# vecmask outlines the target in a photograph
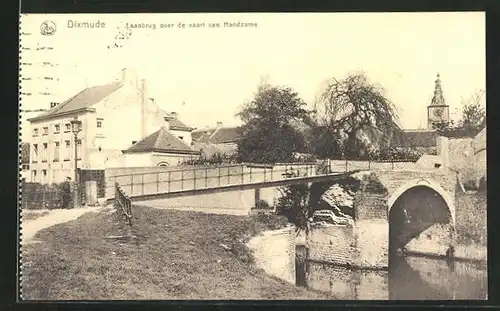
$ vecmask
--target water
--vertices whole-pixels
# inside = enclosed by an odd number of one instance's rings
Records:
[[[406,257],[392,262],[389,271],[378,271],[352,270],[342,267],[299,260],[296,266],[297,285],[320,291],[331,293],[333,299],[352,300],[442,300],[487,299],[487,269],[486,264],[482,264],[467,262],[448,262],[444,260],[421,257]]]

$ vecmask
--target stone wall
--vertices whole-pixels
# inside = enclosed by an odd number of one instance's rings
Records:
[[[486,193],[476,192],[471,193],[457,192],[456,197],[456,235],[455,256],[486,261],[487,257],[487,200]]]
[[[354,218],[357,222],[359,220],[376,219],[388,219],[387,195],[377,194],[372,194],[364,192],[359,192],[355,195],[354,202]]]
[[[295,284],[295,234],[293,226],[279,230],[269,231],[264,232],[260,235],[251,239],[247,245],[253,252],[256,265],[261,268],[267,273],[288,282]]]
[[[344,266],[371,269],[383,269],[388,267],[388,224],[387,220],[379,219],[366,220],[356,221],[354,226],[336,226],[313,229],[308,238],[309,253],[311,261],[324,262]]]

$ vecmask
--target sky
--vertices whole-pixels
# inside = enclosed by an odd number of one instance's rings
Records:
[[[244,102],[251,100],[263,76],[271,84],[293,88],[311,108],[325,80],[335,77],[339,79],[354,71],[364,71],[371,81],[380,85],[386,90],[386,96],[397,106],[401,126],[405,128],[426,127],[426,109],[433,95],[436,74],[440,72],[444,95],[453,115],[461,106],[461,99],[486,88],[485,31],[485,14],[480,12],[451,12],[447,13],[323,13],[153,14],[52,14],[22,15],[21,22],[21,41],[22,47],[53,46],[53,51],[36,52],[32,49],[23,51],[21,62],[33,63],[22,67],[22,77],[52,76],[60,80],[44,82],[36,79],[22,82],[22,92],[32,92],[32,96],[22,96],[22,109],[48,108],[50,100],[63,101],[86,87],[111,82],[118,78],[120,69],[126,67],[135,69],[141,78],[147,79],[151,96],[164,110],[177,112],[181,120],[194,127],[214,126],[219,120],[228,126],[241,124],[235,115]],[[156,28],[130,28],[131,35],[121,48],[109,49],[119,31],[125,29],[127,24],[141,23],[155,25]],[[40,24],[48,19],[56,24],[56,32],[51,36],[40,35]],[[76,22],[104,22],[104,27],[91,29],[68,27]],[[237,22],[256,23],[256,27],[224,28],[224,22]],[[41,89],[49,89],[54,98],[50,99],[36,94]],[[55,68],[36,66],[43,60],[59,65]],[[189,23],[205,23],[205,27],[190,28]],[[172,28],[160,28],[160,24],[172,24]],[[220,23],[219,28],[208,27],[212,23]]]

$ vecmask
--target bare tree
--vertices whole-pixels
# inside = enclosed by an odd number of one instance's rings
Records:
[[[397,123],[397,115],[395,106],[385,95],[382,87],[372,84],[364,73],[351,73],[341,80],[332,79],[328,82],[318,98],[316,105],[317,121],[320,127],[328,134],[323,136],[323,140],[327,137],[331,137],[333,146],[342,145],[347,156],[361,156],[366,153],[388,147],[393,134],[402,132]]]

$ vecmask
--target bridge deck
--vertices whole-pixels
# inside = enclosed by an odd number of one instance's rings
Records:
[[[199,188],[184,189],[170,192],[149,194],[131,195],[130,198],[132,202],[180,197],[187,196],[197,195],[201,194],[218,193],[230,191],[238,191],[255,189],[277,187],[283,186],[303,184],[311,182],[318,182],[336,180],[344,178],[352,174],[354,172],[343,172],[341,173],[334,173],[310,176],[292,177],[284,179],[267,181],[262,181],[242,183],[224,185]]]

